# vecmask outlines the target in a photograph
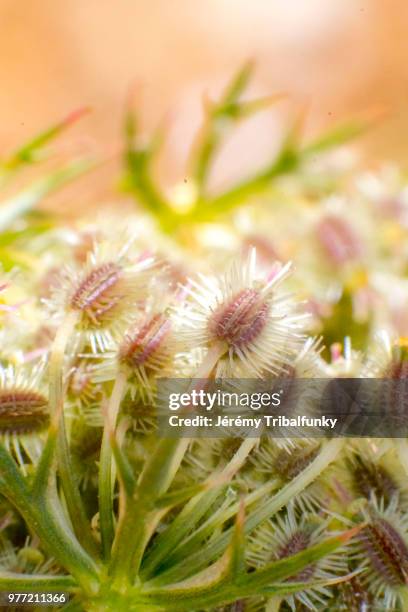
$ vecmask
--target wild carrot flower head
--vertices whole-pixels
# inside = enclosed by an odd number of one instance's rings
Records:
[[[279,292],[278,287],[288,274],[290,265],[286,265],[269,278],[258,277],[256,266],[256,254],[253,248],[245,262],[235,262],[225,274],[217,278],[207,278],[201,274],[199,282],[192,280],[185,290],[190,299],[188,305],[182,313],[183,335],[192,346],[201,346],[210,347],[217,344],[224,348],[230,366],[223,369],[232,375],[261,376],[263,372],[281,373],[302,344],[301,321],[304,317],[296,312],[295,305],[288,296]]]
[[[66,267],[62,273],[59,286],[55,288],[52,298],[49,302],[55,312],[74,311],[79,315],[78,329],[94,353],[106,349],[111,338],[120,335],[132,319],[136,308],[141,304],[145,295],[148,277],[147,273],[153,262],[152,257],[137,256],[131,252],[131,244],[129,240],[121,249],[105,242],[95,245],[93,251],[88,254],[86,262],[83,268]]]

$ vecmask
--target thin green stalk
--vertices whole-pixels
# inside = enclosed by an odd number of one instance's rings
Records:
[[[97,550],[96,544],[92,534],[79,491],[78,484],[75,479],[70,457],[63,412],[64,406],[64,390],[63,379],[65,351],[70,338],[74,331],[78,316],[76,312],[69,312],[57,332],[51,351],[49,366],[50,383],[49,398],[53,422],[56,422],[58,430],[58,437],[57,452],[59,473],[69,514],[74,530],[80,541],[90,553],[96,554]]]
[[[113,501],[114,478],[112,472],[113,468],[112,461],[112,452],[109,428],[111,427],[115,428],[117,417],[122,399],[125,393],[127,377],[123,371],[119,371],[114,384],[108,407],[108,414],[104,428],[101,446],[99,469],[99,514],[102,546],[103,558],[108,559],[110,555],[114,534]]]
[[[336,458],[344,444],[344,439],[333,439],[325,444],[317,457],[297,476],[270,499],[249,514],[245,524],[245,532],[249,533],[266,519],[275,514],[293,498],[294,498],[319,476],[322,471]],[[164,571],[155,578],[151,580],[149,584],[165,584],[177,580],[182,580],[201,570],[224,551],[231,537],[231,527],[218,536],[214,538],[205,546],[196,552],[186,556],[178,563]]]
[[[34,496],[30,491],[15,462],[5,448],[0,443],[0,462],[1,492],[10,502],[22,516],[31,530],[36,533],[49,553],[68,571],[74,576],[86,591],[94,591],[97,587],[99,570],[94,562],[83,549],[75,537],[62,512],[55,493],[55,488],[41,498]]]
[[[202,548],[202,543],[218,529],[238,513],[240,506],[240,502],[236,502],[231,505],[226,507],[222,507],[214,512],[208,519],[187,537],[173,550],[169,551],[164,568],[165,571],[173,565],[175,565],[190,555],[192,551]],[[249,494],[245,498],[245,507],[249,508],[252,504],[269,496],[278,484],[278,480],[273,480],[266,483]]]
[[[0,232],[4,232],[15,220],[33,209],[35,205],[47,195],[63,186],[76,178],[91,168],[93,164],[88,160],[81,159],[72,162],[64,167],[57,170],[53,173],[39,180],[21,192],[4,202],[0,203]]]
[[[18,170],[29,164],[35,162],[43,156],[46,146],[66,129],[71,126],[84,116],[90,110],[87,108],[79,108],[70,113],[60,121],[36,135],[36,136],[13,152],[5,159],[0,162],[0,186]]]
[[[185,535],[194,528],[200,519],[216,500],[222,490],[221,486],[230,482],[234,475],[240,468],[253,448],[259,441],[255,438],[245,439],[231,460],[223,470],[211,476],[209,480],[214,482],[214,488],[199,494],[192,498],[189,502],[166,530],[158,536],[147,558],[143,564],[143,578],[151,576],[155,569],[180,543]]]
[[[0,571],[0,591],[18,592],[25,589],[31,592],[46,591],[70,591],[75,590],[78,586],[75,580],[70,575],[58,575],[24,574],[4,571]]]
[[[163,511],[156,508],[155,503],[169,488],[181,463],[190,442],[188,438],[170,439],[163,439],[159,440],[153,453],[145,465],[133,495],[124,497],[124,502],[112,550],[112,557],[110,567],[110,573],[115,584],[120,585],[132,583],[138,573],[146,546],[157,525]],[[225,353],[226,347],[220,344],[216,344],[211,347],[194,376],[198,379],[207,379],[213,371],[221,356]]]

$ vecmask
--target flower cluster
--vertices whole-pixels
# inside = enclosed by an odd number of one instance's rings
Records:
[[[262,379],[271,384],[344,378],[403,381],[408,377],[406,297],[408,203],[403,176],[387,167],[376,174],[341,167],[334,156],[312,164],[310,156],[331,138],[302,147],[287,139],[275,160],[261,173],[214,196],[205,181],[223,131],[266,102],[240,99],[251,70],[246,66],[218,102],[210,107],[203,141],[199,140],[185,207],[165,198],[151,176],[149,164],[155,148],[138,144],[132,119],[128,116],[125,186],[138,198],[139,210],[123,215],[109,211],[65,225],[29,212],[26,192],[0,209],[2,277],[0,291],[0,590],[26,590],[68,592],[73,596],[66,609],[120,611],[244,610],[263,611],[345,610],[402,612],[408,608],[408,442],[404,439],[334,439],[260,435],[248,438],[243,430],[220,438],[165,438],[158,429],[160,379],[182,380],[190,391],[221,378],[233,392],[244,378],[255,388]],[[64,127],[65,123],[27,145],[24,160]],[[24,164],[18,155],[1,169],[5,181]],[[403,398],[384,395],[381,400],[388,415]],[[51,188],[46,180],[33,191],[45,195]],[[64,173],[51,181],[53,187],[67,179]]]

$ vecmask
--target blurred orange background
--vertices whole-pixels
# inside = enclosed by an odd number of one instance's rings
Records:
[[[408,3],[404,0],[208,0],[31,0],[24,2],[2,0],[0,4],[0,154],[78,106],[91,105],[93,112],[71,134],[70,138],[105,152],[114,151],[120,144],[121,117],[128,88],[136,82],[141,86],[140,104],[145,128],[150,129],[164,116],[168,118],[170,129],[164,165],[164,176],[171,181],[183,173],[187,149],[200,117],[200,100],[203,90],[216,91],[250,57],[256,61],[252,92],[261,94],[285,91],[291,106],[308,106],[308,128],[314,131],[331,122],[363,112],[380,110],[386,117],[360,144],[372,159],[397,158],[403,162],[408,148],[408,36]],[[269,129],[255,130],[242,138],[252,146],[235,146],[233,165],[244,166],[249,161],[271,148],[287,107],[286,102],[273,119],[264,120]]]

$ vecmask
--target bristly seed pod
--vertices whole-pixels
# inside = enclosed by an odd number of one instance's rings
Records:
[[[399,601],[401,589],[408,584],[408,520],[405,513],[400,513],[397,509],[398,500],[394,498],[386,507],[383,499],[377,501],[374,496],[367,507],[363,509],[363,514],[368,524],[361,532],[358,539],[359,552],[356,558],[361,558],[361,569],[365,570],[361,576],[364,584],[367,588],[376,598],[376,603],[385,610],[395,610]]]
[[[320,445],[309,445],[307,446],[300,446],[294,449],[289,452],[285,449],[280,450],[277,455],[274,462],[274,466],[276,474],[285,481],[290,481],[303,471],[316,457],[318,454],[320,449]]]
[[[384,582],[389,586],[396,587],[406,585],[408,581],[408,547],[398,532],[386,519],[379,517],[375,517],[370,524],[366,526],[361,535],[361,541],[374,569],[381,577]]]
[[[391,500],[399,491],[397,484],[391,475],[385,467],[365,459],[359,455],[354,455],[353,459],[348,462],[348,466],[351,472],[353,487],[357,494],[364,497],[369,500],[374,494],[377,499],[383,498],[387,505]]]
[[[72,309],[81,311],[88,317],[93,324],[99,325],[104,318],[108,317],[113,309],[121,298],[121,293],[126,287],[121,287],[122,271],[119,265],[113,262],[107,262],[95,268],[86,275],[74,292],[69,303]]]
[[[93,354],[107,350],[112,340],[121,336],[134,318],[134,311],[144,298],[148,279],[146,273],[154,263],[152,258],[130,255],[131,243],[129,239],[125,244],[117,247],[104,241],[95,246],[94,250],[88,254],[87,263],[80,269],[67,267],[62,270],[58,285],[54,288],[51,299],[46,301],[58,318],[65,311],[73,311],[78,313],[77,328],[84,340],[90,344]]]
[[[163,313],[156,313],[140,325],[135,325],[134,328],[128,331],[119,349],[119,360],[125,363],[131,368],[139,368],[143,366],[150,369],[159,370],[163,361],[168,355],[166,344],[166,340],[171,332],[172,324],[170,318]]]
[[[105,353],[103,360],[97,370],[94,380],[101,382],[111,380],[116,377],[118,370],[125,373],[132,400],[138,397],[144,401],[151,401],[153,397],[154,380],[159,372],[163,377],[168,373],[172,359],[182,345],[179,341],[175,332],[170,300],[167,296],[164,305],[153,294],[145,304],[143,310],[128,328],[119,341],[111,344],[110,350]]]
[[[219,305],[209,322],[209,331],[215,340],[225,341],[229,345],[236,348],[250,344],[259,336],[267,322],[269,307],[258,290],[254,289],[245,289],[237,294],[229,303]]]
[[[15,457],[25,473],[25,464],[30,461],[34,463],[38,460],[41,450],[41,440],[39,436],[49,423],[49,412],[48,399],[42,389],[43,362],[33,368],[25,366],[15,368],[11,365],[7,367],[0,366],[0,434],[6,447]]]
[[[256,272],[256,249],[252,249],[246,262],[235,262],[226,274],[218,278],[200,277],[201,283],[191,280],[185,291],[190,299],[180,316],[184,336],[189,344],[209,348],[218,344],[228,358],[228,367],[222,363],[222,376],[227,377],[259,377],[268,372],[275,374],[283,373],[292,363],[304,340],[301,323],[304,316],[297,313],[297,305],[278,289],[279,285],[288,276],[290,265],[283,266],[269,277],[263,278]],[[218,369],[216,376],[221,375]]]
[[[48,403],[46,397],[36,392],[24,389],[13,388],[9,389],[0,389],[0,434],[17,434],[32,433],[41,430],[47,425],[49,420]]]

